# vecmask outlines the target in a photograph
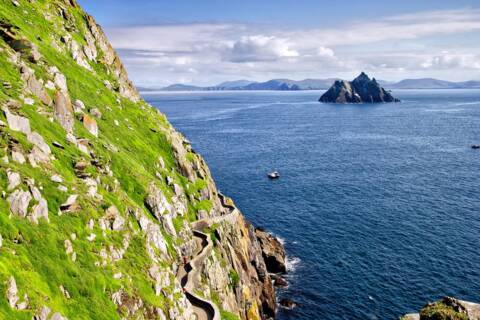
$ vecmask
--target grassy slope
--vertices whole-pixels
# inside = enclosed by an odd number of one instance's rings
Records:
[[[5,199],[0,199],[0,232],[4,240],[0,252],[0,318],[31,319],[36,308],[45,305],[71,319],[120,319],[109,295],[122,287],[133,295],[139,295],[147,305],[162,307],[166,311],[168,302],[154,294],[151,280],[146,277],[150,262],[145,252],[145,242],[141,233],[134,233],[124,260],[104,267],[95,266],[100,249],[110,244],[120,248],[123,237],[117,232],[107,231],[104,237],[97,224],[93,232],[98,236],[92,243],[85,239],[92,232],[85,227],[89,219],[102,217],[106,208],[114,203],[123,214],[127,207],[139,207],[147,213],[144,204],[148,184],[153,181],[170,197],[174,192],[162,180],[155,177],[155,165],[159,155],[163,157],[168,168],[160,173],[164,176],[168,173],[191,194],[197,194],[202,182],[187,186],[187,180],[176,172],[171,146],[162,128],[169,128],[167,120],[144,102],[134,103],[107,89],[102,81],[116,82],[107,67],[100,63],[92,64],[93,73],[76,64],[68,52],[60,54],[50,45],[54,38],[57,42],[65,32],[60,27],[65,21],[52,10],[54,1],[38,0],[34,2],[21,1],[21,7],[15,7],[10,0],[0,0],[0,19],[19,27],[19,34],[37,45],[42,55],[42,63],[28,65],[35,70],[36,78],[47,80],[46,67],[54,65],[66,76],[71,100],[81,99],[88,109],[96,107],[103,113],[102,119],[97,120],[100,132],[99,138],[90,135],[77,119],[75,126],[75,136],[89,138],[94,153],[112,168],[113,177],[101,176],[102,184],[116,191],[107,191],[99,185],[99,192],[104,198],[102,203],[83,196],[87,188],[74,174],[72,163],[76,160],[88,157],[66,142],[65,132],[59,125],[37,112],[41,104],[37,99],[33,106],[23,105],[19,113],[29,118],[32,129],[40,133],[51,147],[56,160],[45,166],[34,168],[27,164],[20,165],[11,161],[8,165],[0,161],[0,190],[6,190],[6,169],[10,168],[21,174],[22,178],[30,177],[35,179],[37,186],[43,186],[42,195],[48,200],[50,223],[41,221],[39,225],[33,225],[27,220],[9,216],[9,207]],[[0,38],[0,46],[4,51],[0,53],[0,80],[11,82],[13,89],[5,89],[0,85],[0,105],[11,98],[18,98],[22,93],[23,84],[17,67],[7,60],[8,45]],[[5,282],[11,274],[16,278],[21,300],[24,293],[28,293],[30,310],[14,311],[9,307],[5,298]],[[24,135],[5,128],[0,128],[0,157],[4,156],[8,137],[16,138],[26,151],[31,148]],[[58,216],[59,207],[71,193],[79,194],[82,209],[76,213]],[[70,33],[77,42],[84,43],[82,32],[87,29],[83,12],[77,8],[69,8],[75,21],[76,31]],[[64,242],[74,232],[78,237],[72,243],[78,258],[76,262],[72,262],[65,253]],[[49,178],[54,172],[62,175],[70,192],[66,193],[59,192]],[[196,210],[210,206],[207,202],[189,204],[189,217],[194,220]],[[59,289],[60,284],[67,289],[72,298],[65,299]],[[138,228],[133,218],[125,216],[130,223],[131,233]],[[66,146],[64,150],[52,147],[52,141],[57,141]],[[119,152],[109,152],[105,146],[113,144],[118,148]],[[113,273],[122,272],[125,276],[121,279],[113,279]],[[101,174],[93,166],[90,170],[95,177]],[[50,22],[44,16],[43,12],[50,12],[52,17]],[[115,189],[115,179],[120,183],[120,187]],[[6,122],[2,112],[0,120]],[[115,120],[119,121],[119,127],[114,124]],[[46,105],[41,108],[51,111]],[[25,182],[21,188],[27,189]],[[176,225],[181,225],[181,221],[176,221]]]

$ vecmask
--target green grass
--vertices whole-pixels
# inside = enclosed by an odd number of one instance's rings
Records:
[[[49,66],[56,66],[66,77],[71,100],[83,100],[87,110],[98,108],[102,113],[101,119],[96,119],[100,133],[98,138],[91,135],[77,119],[73,130],[77,137],[89,139],[92,152],[105,169],[106,165],[114,172],[112,177],[102,173],[100,168],[89,166],[87,170],[93,178],[100,178],[98,192],[103,198],[102,202],[86,196],[87,186],[74,174],[73,163],[81,158],[89,162],[92,158],[67,142],[65,130],[55,121],[50,121],[48,114],[53,111],[51,106],[44,106],[36,97],[34,106],[26,106],[19,98],[24,90],[18,67],[10,62],[8,56],[12,51],[4,40],[0,39],[0,104],[14,98],[22,104],[18,113],[28,118],[32,129],[40,133],[50,147],[55,159],[44,165],[34,168],[27,164],[21,165],[11,161],[7,165],[0,160],[0,188],[5,191],[7,185],[6,172],[7,168],[19,173],[23,179],[32,177],[48,203],[50,223],[40,221],[40,225],[34,225],[25,219],[9,217],[9,206],[5,199],[0,198],[0,232],[4,240],[0,252],[0,284],[5,282],[12,274],[15,278],[22,298],[24,293],[28,293],[30,309],[23,311],[12,310],[5,299],[0,299],[0,319],[31,319],[36,309],[44,305],[71,319],[117,319],[121,318],[110,296],[121,288],[130,295],[141,298],[146,308],[157,307],[165,310],[173,303],[162,296],[156,296],[148,272],[152,262],[146,252],[145,239],[133,217],[127,215],[127,208],[139,208],[144,214],[149,215],[144,203],[149,184],[153,182],[171,199],[174,191],[164,182],[167,175],[186,190],[187,196],[199,197],[201,190],[207,186],[208,180],[199,179],[192,184],[178,172],[168,134],[170,125],[164,116],[142,101],[135,103],[106,88],[103,82],[107,80],[117,87],[118,82],[112,68],[99,62],[90,62],[93,72],[87,70],[76,63],[59,39],[66,33],[62,17],[56,14],[59,1],[53,0],[21,1],[21,6],[17,8],[10,1],[0,0],[0,20],[18,26],[18,36],[26,38],[37,46],[42,56],[41,61],[36,64],[23,60],[35,73],[36,78],[43,81],[52,80],[47,71]],[[109,205],[115,205],[127,221],[128,231],[120,232],[100,230],[97,222],[93,230],[86,229],[89,219],[98,220]],[[102,248],[122,246],[124,232],[130,233],[131,239],[123,260],[96,267],[95,262],[101,261],[99,253]],[[85,44],[84,33],[87,28],[84,12],[79,8],[68,7],[72,38],[81,45]],[[12,141],[27,152],[33,147],[23,134],[0,126],[0,157],[6,155],[5,149]],[[211,200],[189,202],[187,216],[174,219],[174,227],[179,232],[185,220],[194,221],[198,210],[211,210]],[[60,205],[73,193],[78,194],[81,208],[78,212],[58,216]],[[171,259],[158,263],[168,268],[178,257],[174,246],[180,241],[163,232]],[[75,232],[77,239],[72,242],[78,260],[74,263],[65,253],[64,243]],[[54,174],[60,174],[69,193],[61,193],[49,178]],[[61,284],[73,297],[67,301],[59,290]],[[156,166],[159,156],[163,158],[166,168],[160,170]],[[51,146],[55,140],[66,148],[62,149]],[[91,232],[98,236],[91,242],[86,240]],[[5,285],[0,285],[0,297],[5,297]],[[194,161],[197,155],[189,152],[187,160]],[[12,89],[3,88],[2,82],[10,82]],[[125,276],[115,280],[112,275],[119,272]],[[59,52],[53,47],[53,42],[64,51]],[[114,145],[119,152],[111,151],[108,146]],[[45,19],[44,12],[50,13],[50,20]],[[24,180],[20,188],[28,190]],[[7,121],[0,111],[0,120]],[[164,289],[173,293],[173,287]]]

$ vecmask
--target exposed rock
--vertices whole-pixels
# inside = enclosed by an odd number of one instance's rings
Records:
[[[55,84],[63,93],[68,94],[68,90],[67,81],[66,77],[61,73],[57,69],[54,74],[54,82]]]
[[[60,313],[56,312],[57,313],[54,313],[50,319],[51,320],[68,320],[67,318],[63,317]]]
[[[41,55],[37,48],[35,44],[24,38],[20,38],[22,39],[16,39],[9,42],[9,44],[15,51],[19,52],[24,56],[29,59],[32,63],[36,63],[41,59]]]
[[[100,119],[102,116],[102,115],[101,111],[97,108],[94,108],[90,110],[90,114],[96,118]]]
[[[84,114],[82,119],[84,127],[93,135],[96,137],[98,137],[98,128],[97,123],[95,119],[86,114]]]
[[[8,279],[7,283],[7,287],[6,294],[8,302],[11,308],[16,308],[17,304],[18,300],[19,301],[17,285],[14,277],[12,276]]]
[[[76,99],[73,105],[74,107],[74,112],[76,113],[80,113],[84,111],[85,110],[85,106],[83,102],[82,101],[77,99],[77,101]]]
[[[3,238],[1,234],[0,235],[0,249],[3,245]]]
[[[389,92],[382,88],[374,78],[370,79],[363,71],[357,78],[350,82],[342,80],[335,81],[331,88],[320,97],[319,101],[327,103],[371,103],[394,102],[399,102],[399,100],[393,97]]]
[[[274,273],[286,273],[285,252],[282,244],[278,240],[270,234],[264,231],[260,228],[255,229],[255,234],[260,243],[261,249],[262,247],[262,252],[268,271]]]
[[[297,305],[294,301],[290,299],[285,298],[280,300],[280,305],[285,308],[290,310],[296,307]]]
[[[33,319],[34,320],[48,320],[48,316],[50,315],[51,311],[48,307],[44,306],[38,310]]]
[[[75,194],[69,196],[66,202],[61,205],[60,208],[62,212],[71,212],[79,210],[80,208],[79,204],[76,201],[78,197],[79,196]]]
[[[41,198],[38,203],[32,209],[32,213],[29,217],[29,219],[34,223],[38,223],[39,218],[43,218],[48,221],[49,221],[48,212],[48,204],[46,200],[42,198]]]
[[[106,229],[115,230],[121,230],[124,228],[125,220],[120,214],[118,210],[115,206],[110,206],[106,211],[105,215],[99,220],[99,224],[101,228],[101,229],[106,230]]]
[[[59,288],[61,292],[66,299],[70,299],[70,295],[68,291],[65,289],[63,285],[59,285],[61,286]]]
[[[34,74],[33,70],[25,66],[21,66],[22,79],[24,80],[27,90],[37,97],[41,101],[46,105],[50,106],[52,104],[52,100],[44,88],[41,82],[37,80]]]
[[[20,164],[24,164],[26,161],[24,154],[18,149],[14,149],[11,154],[12,158],[12,160]]]
[[[10,170],[7,171],[8,185],[7,190],[9,191],[13,190],[21,183],[21,179],[20,174],[17,173]]]
[[[73,109],[70,99],[62,92],[58,91],[55,96],[54,113],[55,118],[60,124],[68,133],[73,131],[74,122]]]
[[[50,180],[54,182],[61,183],[63,182],[63,178],[59,175],[57,174],[55,174],[51,176]]]
[[[7,199],[10,205],[10,211],[14,214],[20,217],[24,218],[27,216],[27,212],[29,204],[32,199],[30,192],[21,190],[15,190]]]
[[[283,278],[281,276],[275,275],[271,275],[271,276],[274,281],[274,286],[281,287],[287,287],[288,285],[287,281]]]
[[[172,217],[172,207],[160,189],[153,184],[151,184],[149,188],[149,193],[146,199],[146,203],[147,207],[150,211],[162,224],[166,231],[173,235],[177,235],[173,224]]]
[[[30,124],[28,119],[24,117],[16,115],[10,112],[10,110],[6,107],[2,108],[6,117],[8,125],[11,130],[21,132],[25,134],[29,134],[31,131]]]
[[[50,148],[45,142],[42,136],[36,132],[29,132],[31,133],[27,134],[27,140],[34,145],[40,149],[44,154],[48,155],[51,153],[51,149]]]

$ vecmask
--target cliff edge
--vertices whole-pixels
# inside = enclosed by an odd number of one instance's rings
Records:
[[[183,136],[172,127],[164,115],[143,101],[129,79],[126,71],[101,28],[74,0],[1,0],[0,15],[0,319],[177,319],[264,319],[275,317],[275,294],[262,246],[268,245],[268,237],[258,238],[252,225],[246,221],[232,200],[218,192],[207,165]],[[277,258],[285,253],[275,245]]]

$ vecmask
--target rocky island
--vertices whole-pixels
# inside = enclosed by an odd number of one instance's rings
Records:
[[[326,103],[381,103],[400,102],[400,100],[393,97],[390,92],[387,91],[379,85],[375,78],[371,79],[363,72],[352,81],[336,80],[332,86],[320,97],[319,101]]]
[[[257,230],[247,221],[231,199],[219,193],[206,164],[182,135],[173,128],[162,113],[142,100],[101,28],[74,0],[3,0],[0,9],[0,263],[0,318],[48,320],[81,319],[167,319],[175,320],[266,319],[275,317],[276,299],[271,273],[283,273],[285,253],[280,243],[269,234]]]

